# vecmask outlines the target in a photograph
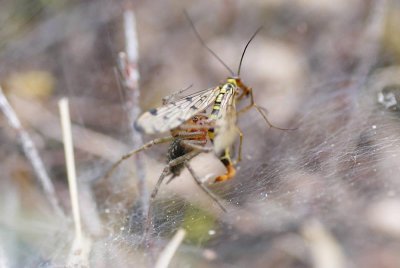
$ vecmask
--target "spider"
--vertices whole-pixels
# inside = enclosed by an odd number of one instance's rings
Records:
[[[159,144],[170,142],[167,154],[167,163],[162,172],[150,196],[150,204],[153,202],[158,192],[160,186],[166,177],[171,175],[171,178],[167,181],[169,182],[176,177],[179,176],[184,167],[186,167],[195,181],[199,186],[211,199],[215,201],[222,210],[226,211],[225,207],[224,207],[215,195],[204,185],[202,181],[192,168],[189,162],[191,159],[203,152],[209,152],[213,151],[213,147],[205,147],[209,139],[209,129],[212,128],[213,123],[206,114],[201,113],[193,116],[184,123],[175,128],[170,131],[170,136],[154,139],[148,142],[141,147],[131,151],[124,155],[116,162],[112,166],[103,178],[108,179],[118,166],[124,161],[132,156],[153,146]],[[233,176],[232,171],[233,167],[233,163],[230,159],[230,155],[225,155],[219,159],[226,166],[227,170],[226,174],[217,177],[216,181],[221,181],[220,177],[229,177]]]

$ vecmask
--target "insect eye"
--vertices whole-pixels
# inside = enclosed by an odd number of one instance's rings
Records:
[[[198,120],[198,117],[196,116],[194,118],[193,116],[193,121],[195,124]]]

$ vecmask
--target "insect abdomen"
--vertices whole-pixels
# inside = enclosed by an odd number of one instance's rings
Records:
[[[217,118],[221,108],[221,104],[224,97],[227,91],[226,85],[224,85],[224,86],[220,88],[220,91],[216,98],[214,102],[214,104],[212,108],[211,115],[211,119],[215,119]]]

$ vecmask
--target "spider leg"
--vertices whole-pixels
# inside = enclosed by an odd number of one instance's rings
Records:
[[[214,149],[211,147],[204,147],[204,146],[207,141],[207,140],[202,139],[200,140],[188,140],[184,138],[189,138],[180,136],[181,137],[179,146],[185,148],[186,152],[187,153],[191,151],[196,150],[200,152],[204,152],[207,153],[212,151]],[[174,174],[174,175],[170,177],[166,184],[168,184],[180,174]],[[192,133],[187,133],[190,134]]]
[[[182,140],[181,142],[183,146],[187,146],[186,147],[191,149],[192,150],[198,150],[198,151],[207,153],[213,151],[213,147],[204,147],[204,141],[200,140]],[[178,176],[172,175],[166,183],[167,184],[168,184]]]
[[[174,175],[169,178],[169,180],[165,183],[168,184],[178,176]]]
[[[146,241],[149,234],[151,224],[152,204],[158,192],[160,186],[167,175],[170,174],[170,169],[175,166],[183,163],[187,161],[188,161],[196,156],[202,152],[199,151],[192,151],[169,162],[164,168],[151,194],[150,199],[149,207],[147,213],[147,215],[145,215],[146,221],[146,225],[144,235]]]
[[[204,147],[204,141],[200,140],[182,140],[182,144],[187,147],[197,151],[204,152],[206,153],[211,152],[214,150],[213,147]]]
[[[150,234],[151,220],[152,208],[152,204],[158,192],[159,188],[163,181],[165,177],[169,174],[170,174],[170,167],[168,163],[164,168],[152,192],[150,197],[150,201],[147,213],[145,216],[146,220],[146,223],[144,233],[144,238],[146,242],[147,240],[147,239]]]
[[[131,151],[124,155],[117,161],[113,164],[109,170],[108,170],[103,178],[106,180],[110,177],[117,167],[124,161],[137,153],[138,153],[151,147],[157,144],[160,144],[172,141],[173,139],[173,137],[169,136],[167,137],[166,137],[155,139],[145,144],[141,147],[137,149]]]
[[[227,211],[224,206],[220,203],[219,199],[206,187],[187,161],[185,161],[184,164],[186,168],[187,168],[198,185],[212,200],[216,202],[221,209],[225,212],[227,212]]]

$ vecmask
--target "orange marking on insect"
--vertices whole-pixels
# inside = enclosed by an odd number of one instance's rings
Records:
[[[231,179],[235,176],[236,172],[236,171],[233,164],[230,164],[226,166],[227,171],[224,175],[218,176],[215,180],[215,182],[221,182],[226,181]]]

